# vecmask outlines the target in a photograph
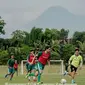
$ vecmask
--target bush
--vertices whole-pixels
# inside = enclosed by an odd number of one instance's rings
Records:
[[[5,64],[6,64],[8,59],[9,59],[8,51],[6,50],[2,50],[4,51],[0,50],[0,65]]]
[[[73,55],[75,50],[75,46],[71,44],[65,44],[63,48],[63,55],[62,57],[64,60],[66,64],[71,56],[72,55]]]
[[[59,60],[60,58],[60,57],[59,53],[58,53],[54,51],[52,51],[51,54],[51,59],[54,60]]]

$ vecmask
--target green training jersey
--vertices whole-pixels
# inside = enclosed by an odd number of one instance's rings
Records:
[[[81,55],[77,56],[76,55],[72,55],[69,60],[71,62],[71,66],[72,65],[76,67],[78,67],[82,61],[82,56]]]
[[[7,62],[10,67],[13,67],[15,62],[15,60],[13,59],[9,59],[8,62]]]
[[[37,57],[38,58],[42,55],[42,51],[39,51]]]

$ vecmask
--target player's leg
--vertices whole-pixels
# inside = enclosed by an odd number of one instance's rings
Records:
[[[75,83],[75,80],[74,80],[76,73],[77,68],[72,65],[71,64],[70,70],[71,68],[71,72],[67,72],[67,70],[64,74],[64,75],[68,75],[71,76],[72,80],[72,83]]]
[[[36,70],[35,69],[35,64],[33,64],[32,67],[31,72],[33,79],[34,82],[37,81],[35,74]]]
[[[75,80],[74,80],[76,73],[76,67],[72,73],[72,84],[75,83]]]
[[[5,76],[6,79],[10,74],[11,76],[11,68],[8,68],[8,72]]]
[[[30,82],[30,78],[35,76],[34,69],[34,65],[28,65],[27,70],[28,71],[26,76]]]
[[[13,69],[15,70],[16,74],[17,77],[18,75],[18,68]]]
[[[71,72],[68,73],[68,75],[72,77],[72,83],[75,83],[75,80],[74,80],[76,73],[77,68],[71,65]]]
[[[25,78],[29,78],[28,77],[30,73],[30,66],[27,62],[26,65],[26,70],[27,72]]]
[[[65,71],[69,72],[68,71],[68,65],[69,67],[68,63],[65,63]]]
[[[37,64],[37,68],[38,70],[36,74],[36,75],[38,79],[38,81],[37,79],[38,83],[41,83],[41,76],[44,68],[44,64],[43,66],[39,61]]]
[[[65,64],[65,71],[63,75],[65,76],[66,75],[70,74],[69,70],[70,66],[71,65]]]
[[[29,65],[28,68],[28,79],[30,82],[31,77],[35,76],[34,75],[32,72],[32,65]]]
[[[27,62],[25,66],[26,68],[26,74],[25,78],[27,78],[28,71],[28,67]]]
[[[11,74],[10,79],[11,81],[15,72],[14,68],[11,68]]]
[[[17,77],[18,75],[18,69],[17,67],[16,71]]]
[[[36,79],[37,81],[35,74],[36,70],[35,69],[35,64],[34,64],[30,66],[30,73],[28,75],[28,79],[31,77],[33,77],[34,82]]]
[[[70,75],[72,78],[72,82],[71,80],[72,84],[75,83],[75,80],[74,80],[76,72],[74,70],[73,73],[72,71]]]
[[[12,80],[14,73],[11,73],[10,80]]]

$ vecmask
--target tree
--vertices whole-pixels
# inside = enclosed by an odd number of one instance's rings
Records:
[[[0,65],[7,64],[7,60],[9,59],[8,55],[9,55],[7,50],[0,50]]]
[[[25,35],[24,42],[24,44],[29,45],[30,45],[30,33],[29,33],[25,31],[24,30]]]
[[[60,35],[60,31],[59,31],[56,29],[51,29],[52,35],[52,40],[59,40]]]
[[[80,32],[76,31],[73,36],[73,44],[76,44],[76,41],[79,41],[83,43],[85,40],[85,32]]]
[[[4,39],[2,38],[0,38],[0,49],[3,50],[4,50]]]
[[[71,56],[72,55],[74,54],[75,50],[75,46],[71,44],[65,44],[63,48],[63,54],[62,59],[64,59],[64,61],[66,64]]]
[[[33,27],[30,33],[30,41],[29,41],[34,47],[34,45],[37,41],[38,43],[41,42],[43,34],[42,29],[43,28],[39,28]]]
[[[52,41],[52,31],[48,28],[47,27],[44,33],[44,42],[48,44],[49,45],[51,45]]]
[[[18,62],[22,62],[20,61],[25,59],[26,60],[28,54],[29,54],[31,47],[27,46],[29,45],[22,44],[21,47],[9,47],[8,50],[9,55],[13,54],[14,55],[16,60],[18,60]]]
[[[1,19],[1,16],[0,18],[0,34],[5,34],[5,31],[3,29],[6,23],[5,24],[4,20]]]
[[[83,42],[77,40],[76,42],[77,46],[78,47],[79,47],[82,52],[85,53],[85,42],[81,43]]]
[[[60,46],[59,45],[59,41],[55,41],[52,45],[51,49],[52,47],[51,59],[55,59],[53,60],[58,59],[59,60],[61,56],[59,52]]]
[[[60,39],[62,40],[66,40],[68,37],[69,30],[65,30],[63,27],[60,31]]]
[[[12,41],[15,45],[16,46],[20,46],[24,41],[24,39],[26,36],[24,32],[20,30],[17,30],[13,32],[12,35]]]

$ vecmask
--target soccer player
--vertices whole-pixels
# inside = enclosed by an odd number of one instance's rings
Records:
[[[71,69],[71,72],[65,72],[64,75],[68,74],[68,75],[72,77],[72,84],[76,83],[75,82],[74,77],[75,79],[75,76],[76,72],[79,66],[81,70],[82,66],[82,62],[83,63],[82,57],[79,53],[79,49],[77,47],[75,50],[75,54],[71,56],[69,60],[69,64]]]
[[[18,65],[17,60],[15,60],[14,69],[18,77]]]
[[[30,81],[30,77],[32,77],[35,78],[35,76],[33,75],[34,74],[34,67],[35,67],[35,63],[36,63],[36,56],[34,55],[34,50],[31,50],[30,54],[28,55],[28,57],[27,57],[26,69],[27,69],[27,75],[26,75],[26,79],[28,77],[29,80]],[[33,73],[33,74],[32,73]]]
[[[14,55],[12,55],[10,59],[9,59],[7,63],[8,63],[8,69],[9,73],[5,75],[5,78],[9,76],[10,74],[10,80],[12,80],[14,73],[14,66],[15,60],[14,59]]]
[[[43,83],[39,80],[41,80],[41,75],[47,62],[48,62],[49,66],[50,64],[50,47],[48,46],[44,49],[46,50],[41,52],[37,55],[39,56],[38,61],[35,67],[36,71],[35,76],[38,77],[38,84],[39,84]]]

